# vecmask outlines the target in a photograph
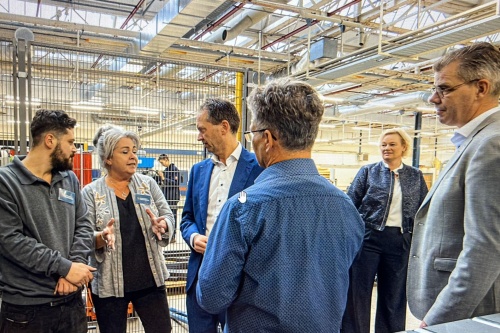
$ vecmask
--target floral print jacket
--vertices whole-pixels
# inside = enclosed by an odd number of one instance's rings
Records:
[[[90,260],[90,265],[97,268],[92,283],[92,292],[102,297],[124,297],[124,290],[122,260],[122,254],[119,212],[116,197],[112,188],[108,187],[105,181],[105,176],[85,186],[82,191],[94,229],[95,235],[105,228],[111,218],[115,219],[114,227],[116,239],[115,250],[109,251],[105,248],[94,250]],[[146,248],[152,272],[157,286],[162,286],[169,275],[165,263],[163,252],[163,247],[167,246],[173,234],[174,218],[170,208],[161,190],[153,178],[148,176],[136,173],[131,179],[129,187],[135,206],[137,216],[146,241]],[[149,207],[155,216],[165,216],[168,229],[162,240],[158,240],[152,230],[150,218],[146,212]],[[142,198],[150,198],[150,200],[138,200],[138,195]]]

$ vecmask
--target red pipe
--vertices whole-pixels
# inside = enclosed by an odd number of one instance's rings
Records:
[[[333,95],[344,92],[349,91],[350,91],[357,88],[362,87],[362,84],[359,84],[349,87],[337,90],[324,94],[324,96],[328,96]]]
[[[91,68],[95,68],[102,58],[104,56],[102,55],[103,54],[99,55],[96,61],[92,64]]]
[[[41,0],[38,0],[37,4],[36,17],[40,16],[39,15],[41,4]]]
[[[305,25],[287,34],[268,44],[262,47],[261,49],[264,50],[282,41],[287,39],[296,34],[306,29],[307,28],[316,24],[320,21],[318,20],[313,20],[309,25]],[[338,12],[339,12],[355,4],[360,2],[362,0],[355,0],[351,2],[341,7],[340,7],[333,11],[328,13],[327,14],[328,17],[332,16]]]
[[[139,2],[137,4],[128,16],[122,25],[121,25],[120,29],[124,29],[125,28],[127,24],[137,12],[141,6],[142,6],[145,1],[146,0],[139,0]]]
[[[147,72],[144,74],[149,75],[150,75],[154,73],[158,70],[158,68],[165,64],[166,63],[162,62],[160,64],[152,68]]]
[[[194,40],[198,40],[207,33],[213,30],[218,27],[228,18],[234,14],[241,9],[244,5],[244,3],[240,3],[237,5],[222,17],[215,22],[204,31],[194,38]]]
[[[217,70],[208,75],[203,78],[199,79],[199,81],[205,81],[212,77],[221,71],[219,70]]]

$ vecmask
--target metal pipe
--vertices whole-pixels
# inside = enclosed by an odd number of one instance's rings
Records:
[[[53,29],[58,28],[67,31],[82,31],[115,36],[119,36],[131,38],[139,38],[140,32],[131,31],[90,25],[72,23],[41,18],[5,13],[0,13],[0,21],[4,21],[7,23],[12,24],[15,22],[19,22],[25,24],[29,24],[36,25],[35,29],[41,26],[45,26]]]
[[[256,5],[252,5],[252,6],[241,13],[241,15],[234,18],[226,25],[231,28],[225,29],[221,29],[206,39],[206,41],[217,43],[221,43],[225,41],[230,40],[236,37],[243,31],[247,29],[268,17],[270,13],[266,11],[264,7]],[[288,0],[276,0],[277,3],[285,5]]]
[[[38,0],[37,2],[37,6],[36,15],[34,16],[38,17],[40,12],[41,4],[41,0]]]
[[[128,16],[120,27],[120,29],[124,29],[127,25],[128,23],[137,12],[141,6],[142,6],[145,1],[146,0],[139,0],[139,1],[132,11],[130,12]]]
[[[216,43],[221,43],[225,41],[233,38],[240,34],[241,32],[264,19],[270,14],[266,12],[262,6],[253,6],[244,11],[238,16],[234,18],[226,24],[231,28],[225,29],[220,29],[206,39],[206,41]]]
[[[194,38],[194,40],[198,40],[207,33],[210,32],[216,28],[217,28],[230,17],[241,9],[244,5],[244,3],[240,3],[237,5],[227,13],[220,18],[205,30],[204,31]]]
[[[268,44],[263,46],[262,49],[266,49],[284,40],[285,40],[298,33],[313,25],[317,24],[320,20],[314,20],[309,24],[307,24],[287,34]],[[328,13],[327,16],[332,16],[338,12],[342,11],[342,10],[351,6],[361,1],[362,0],[355,0],[351,2],[341,7],[340,7],[333,11]]]
[[[403,107],[407,107],[411,105],[420,104],[428,104],[428,100],[432,94],[429,92],[415,92],[407,94],[392,98],[387,98],[382,101],[382,99],[378,105],[376,102],[372,102],[359,106],[339,107],[338,113],[342,116],[348,116],[364,114],[370,113],[374,113],[380,111],[391,109],[395,109]],[[388,104],[392,104],[389,107]]]

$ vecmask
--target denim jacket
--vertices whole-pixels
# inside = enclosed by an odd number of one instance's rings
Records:
[[[395,179],[395,174],[381,162],[366,165],[361,168],[350,186],[347,194],[351,199],[358,210],[366,226],[380,231],[384,229],[387,219],[392,198]],[[409,166],[403,164],[403,168],[399,170],[399,177],[402,195],[402,216],[403,214],[402,229],[402,233],[412,233],[415,214],[426,195],[428,191],[422,172],[419,169]]]

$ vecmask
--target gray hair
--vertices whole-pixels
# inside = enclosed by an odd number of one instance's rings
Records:
[[[107,169],[108,165],[106,164],[106,160],[110,159],[113,155],[114,150],[119,141],[123,138],[128,138],[133,141],[138,149],[140,145],[140,140],[138,135],[134,132],[125,130],[123,128],[112,125],[105,125],[98,130],[95,135],[93,142],[95,149],[98,155],[101,166]]]
[[[256,88],[250,93],[248,105],[252,113],[252,123],[260,129],[267,129],[277,136],[283,148],[293,151],[310,149],[313,146],[318,132],[319,126],[324,110],[322,99],[316,90],[310,85],[304,82],[291,80],[289,77],[272,81],[263,87]]]
[[[479,42],[453,51],[446,54],[433,65],[434,72],[440,72],[444,67],[449,65],[454,62],[459,62],[458,71],[457,76],[467,82],[480,79],[488,79],[492,84],[491,96],[500,96],[500,52],[497,46],[485,42]]]
[[[402,154],[403,157],[407,157],[412,148],[412,142],[410,137],[404,129],[400,128],[392,128],[386,130],[380,135],[379,140],[379,145],[381,145],[381,143],[384,137],[391,134],[396,134],[400,136],[402,145],[407,148]]]

